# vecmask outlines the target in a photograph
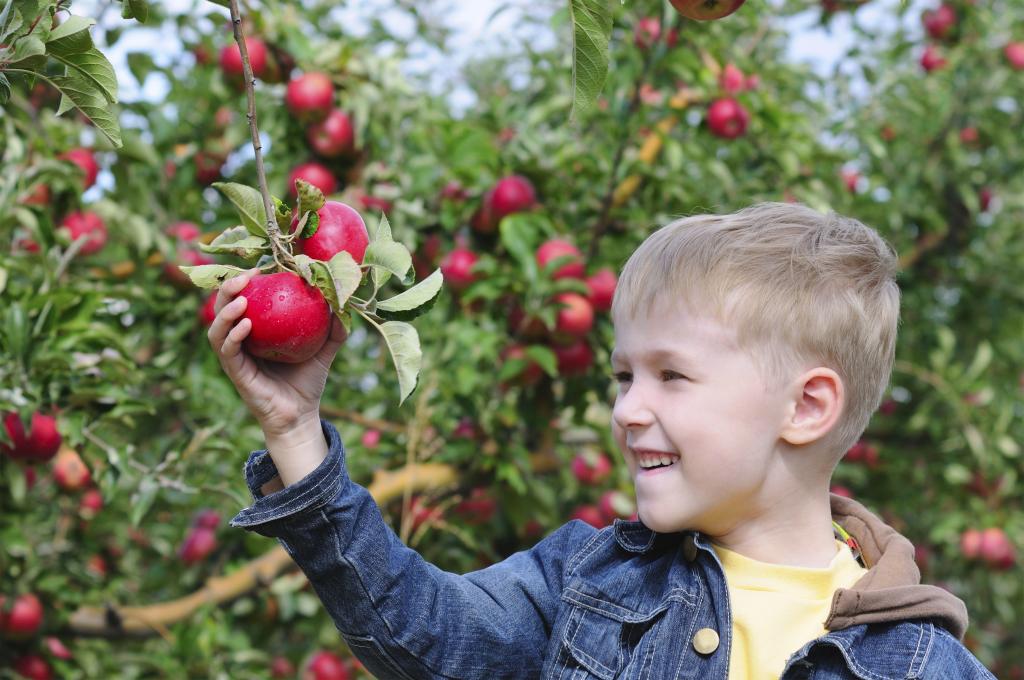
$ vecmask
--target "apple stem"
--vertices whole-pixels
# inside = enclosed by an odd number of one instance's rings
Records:
[[[262,154],[262,144],[259,136],[255,106],[254,78],[242,29],[237,0],[230,0],[230,11],[232,22],[234,39],[239,48],[243,67],[244,84],[247,98],[247,115],[255,157],[255,162],[259,187],[265,210],[267,232],[271,243],[273,256],[279,268],[284,269],[282,262],[294,266],[294,262],[288,251],[283,247],[280,241],[281,235],[276,220],[273,204],[267,183]]]
[[[622,134],[616,150],[605,193],[602,200],[600,216],[593,230],[586,256],[587,264],[592,263],[597,252],[600,239],[606,232],[610,223],[610,216],[619,168],[623,159],[625,147],[629,140],[629,135]],[[619,129],[625,129],[629,118],[639,109],[641,88],[646,81],[653,65],[667,50],[666,38],[660,38],[650,49],[645,51],[642,69],[634,85],[632,96],[628,104],[619,112]],[[671,11],[672,18],[671,25],[665,27],[665,9],[663,5],[660,23],[666,29],[661,31],[661,36],[666,36],[680,25],[680,14]]]

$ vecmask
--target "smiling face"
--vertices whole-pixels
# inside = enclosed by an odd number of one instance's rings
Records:
[[[612,417],[612,430],[635,483],[639,516],[647,527],[663,533],[695,528],[713,536],[729,533],[738,525],[765,513],[780,489],[786,488],[789,472],[781,451],[779,434],[793,405],[787,400],[785,390],[767,390],[753,358],[736,346],[734,332],[711,318],[656,308],[651,314],[616,322],[612,367],[618,386]],[[643,470],[644,449],[671,454],[672,466]]]

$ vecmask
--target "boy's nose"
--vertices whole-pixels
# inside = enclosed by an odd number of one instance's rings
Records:
[[[620,394],[616,399],[613,409],[613,418],[618,426],[625,430],[640,428],[648,426],[654,422],[654,416],[636,385],[634,385],[624,394]]]

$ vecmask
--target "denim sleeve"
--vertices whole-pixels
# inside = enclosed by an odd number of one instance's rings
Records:
[[[383,518],[370,493],[347,476],[344,449],[335,427],[321,420],[330,455],[309,475],[291,486],[265,496],[258,489],[278,473],[265,449],[251,453],[244,472],[255,502],[231,520],[230,525],[278,539],[310,581],[335,624],[357,656],[376,677],[412,680],[423,678],[493,679],[539,677],[563,586],[565,564],[597,531],[578,519],[564,525],[533,546],[487,568],[461,575],[441,570],[404,545]]]
[[[929,654],[926,667],[928,671],[918,676],[925,680],[996,680],[995,676],[959,641],[951,634],[944,629],[936,626],[937,636],[937,643],[934,650]]]

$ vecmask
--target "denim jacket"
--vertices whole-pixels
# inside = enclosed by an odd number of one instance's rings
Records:
[[[659,680],[673,678],[728,679],[731,636],[730,604],[723,570],[707,538],[698,532],[655,533],[638,521],[621,521],[600,530],[576,519],[560,527],[532,547],[487,568],[460,575],[441,570],[404,545],[383,518],[370,493],[348,477],[340,435],[330,423],[321,421],[330,454],[316,469],[296,484],[264,496],[259,489],[278,474],[266,450],[252,452],[243,470],[255,502],[232,519],[230,525],[278,539],[310,581],[351,650],[374,676],[407,680],[533,678],[568,680],[627,678]],[[794,651],[781,677],[786,680],[856,678],[871,680],[906,678],[963,680],[994,677],[957,641],[967,624],[964,605],[941,589],[902,582],[909,578],[882,566],[895,564],[891,547],[878,555],[878,544],[897,545],[904,551],[911,544],[856,503],[840,498],[843,511],[832,514],[860,543],[870,570],[852,590],[837,590],[825,635]],[[879,594],[878,602],[900,601],[899,612],[868,604]],[[865,537],[863,522],[889,530]],[[863,581],[874,581],[872,588],[856,593]],[[909,580],[920,578],[915,566]]]

